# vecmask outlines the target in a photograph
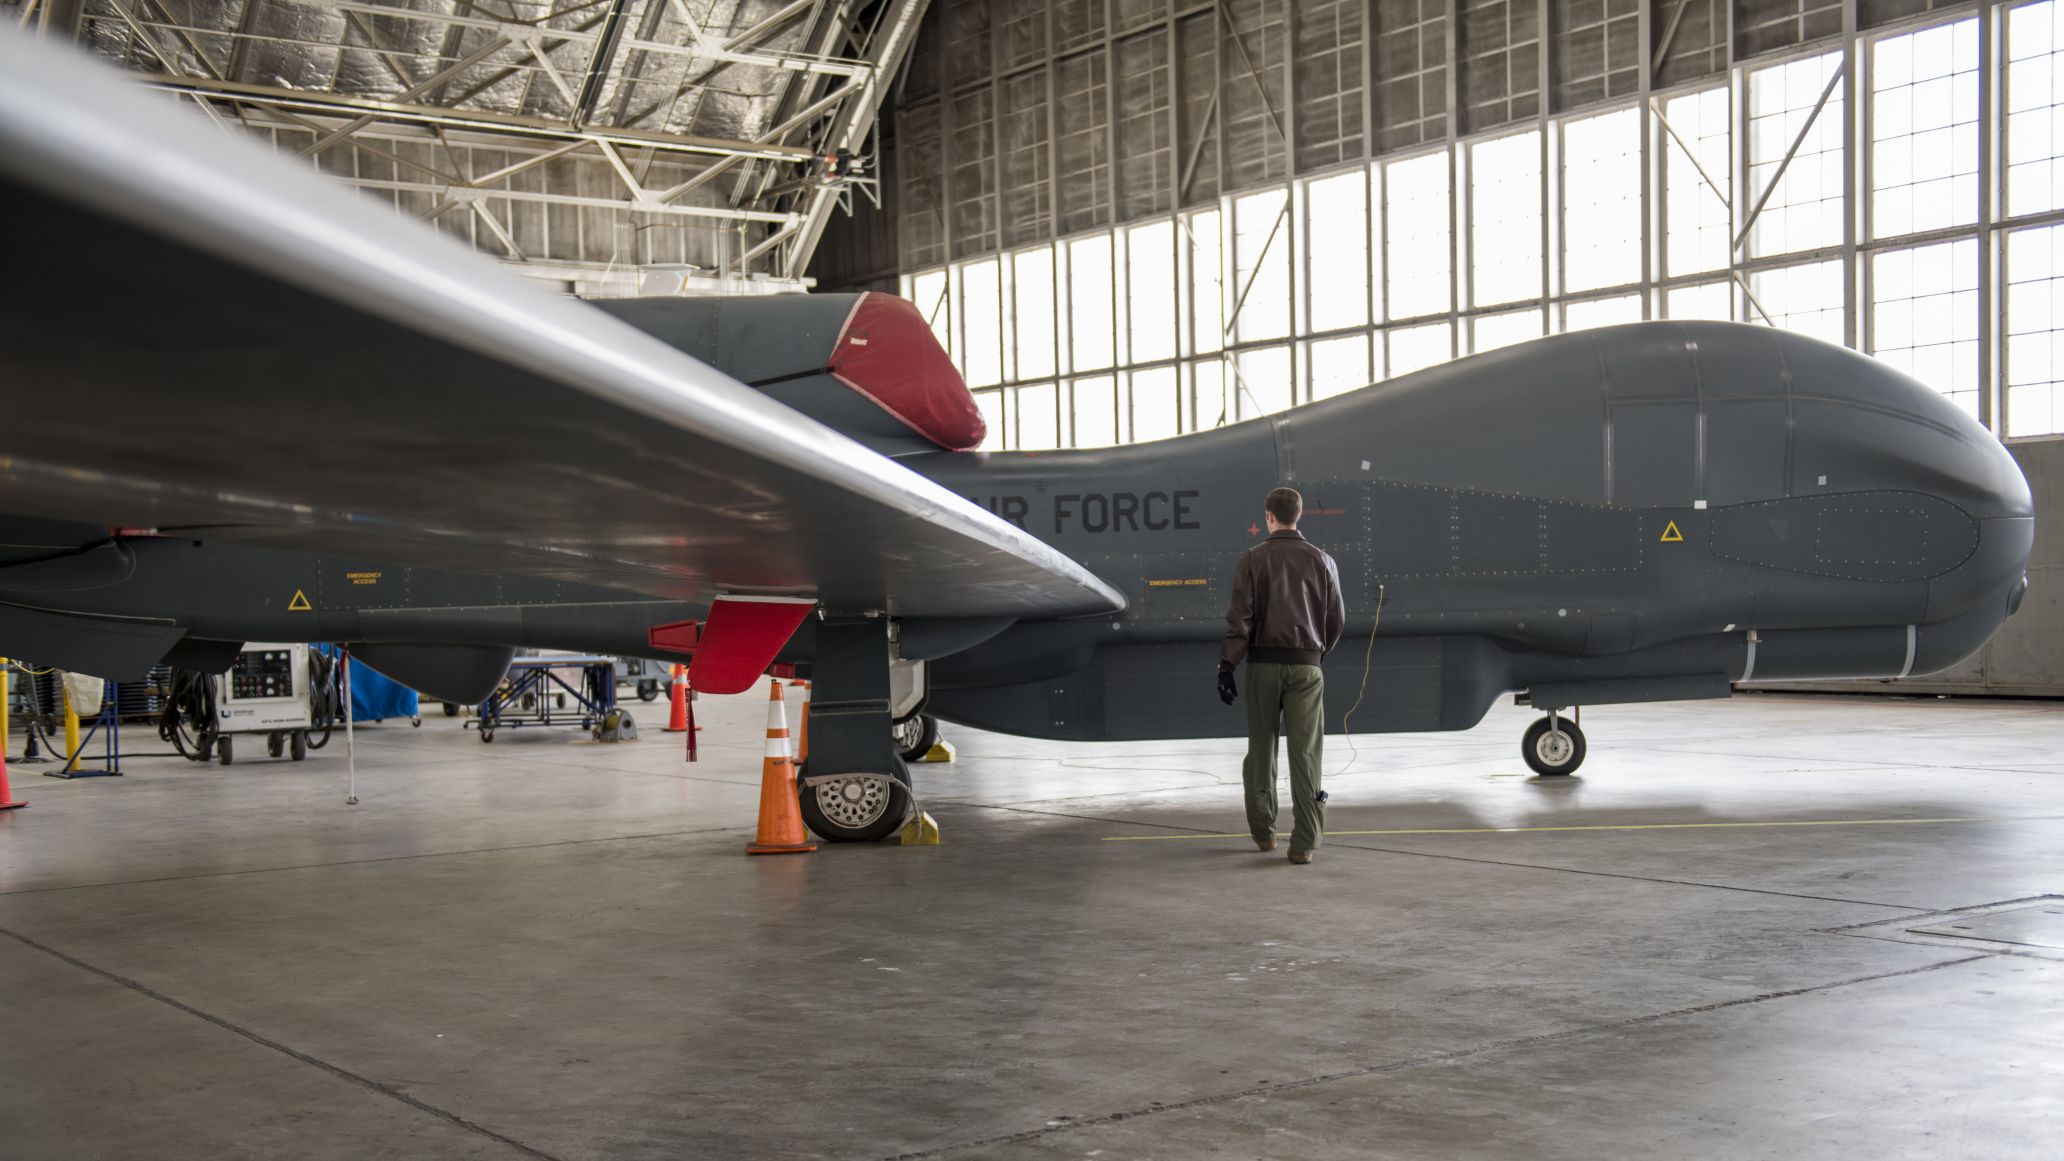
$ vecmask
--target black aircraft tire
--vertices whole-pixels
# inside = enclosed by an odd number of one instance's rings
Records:
[[[910,809],[910,796],[907,789],[908,773],[899,767],[892,779],[881,776],[857,776],[854,782],[826,784],[816,788],[802,781],[809,776],[807,766],[798,772],[802,819],[811,832],[827,842],[876,842],[898,831]],[[889,782],[885,795],[876,789],[880,780]],[[855,785],[858,781],[874,785]]]
[[[659,694],[659,684],[657,680],[640,680],[636,686],[636,695],[641,702],[650,702],[655,701]]]
[[[1528,766],[1540,776],[1557,777],[1570,775],[1582,765],[1587,753],[1586,739],[1579,727],[1568,717],[1558,717],[1553,720],[1561,740],[1549,737],[1551,718],[1543,717],[1531,725],[1523,735],[1522,756]]]
[[[445,702],[443,705],[443,716],[448,717],[455,717],[459,716],[460,710],[459,706],[453,703]]]
[[[939,739],[939,726],[936,718],[927,714],[915,714],[893,724],[893,735],[903,761],[911,763],[921,761]]]

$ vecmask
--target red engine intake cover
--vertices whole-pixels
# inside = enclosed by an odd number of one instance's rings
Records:
[[[946,450],[961,451],[977,448],[986,436],[986,424],[964,380],[914,304],[900,297],[871,291],[859,296],[840,333],[830,356],[829,370],[842,382],[879,405],[915,431]]]

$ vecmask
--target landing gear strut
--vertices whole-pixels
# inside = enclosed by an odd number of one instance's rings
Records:
[[[895,727],[896,694],[891,672],[892,640],[887,617],[826,615],[817,626],[810,709],[808,757],[798,772],[801,814],[808,829],[828,842],[873,842],[897,832],[911,812],[910,773],[900,751],[918,738],[905,739]],[[912,705],[901,707],[906,718],[917,716]]]
[[[1562,717],[1558,711],[1552,711],[1526,729],[1522,743],[1522,755],[1527,765],[1539,775],[1546,777],[1568,776],[1584,762],[1587,750],[1585,737],[1575,719]]]

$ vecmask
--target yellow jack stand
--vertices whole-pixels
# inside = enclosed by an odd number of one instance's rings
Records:
[[[899,845],[941,845],[941,834],[935,819],[926,812],[921,811],[904,825],[900,833]]]
[[[921,763],[950,763],[955,760],[957,752],[951,743],[944,739],[940,739],[930,748],[920,760]]]

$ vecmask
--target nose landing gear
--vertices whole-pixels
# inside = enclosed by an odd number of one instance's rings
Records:
[[[1522,758],[1536,774],[1546,777],[1568,776],[1583,763],[1587,751],[1586,740],[1575,719],[1565,718],[1555,711],[1551,711],[1526,729],[1522,742]]]

